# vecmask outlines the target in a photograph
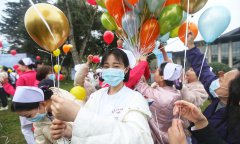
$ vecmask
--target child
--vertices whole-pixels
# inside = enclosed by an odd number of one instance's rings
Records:
[[[154,77],[154,81],[158,84],[153,88],[147,84],[147,83],[142,80],[136,85],[136,89],[143,95],[151,99],[153,99],[154,102],[150,105],[150,109],[153,115],[153,119],[151,119],[149,123],[151,128],[153,137],[154,137],[155,143],[168,143],[167,131],[171,124],[173,117],[173,106],[174,102],[180,99],[181,99],[180,92],[176,89],[181,89],[181,83],[177,80],[179,79],[181,75],[182,67],[179,65],[167,62],[163,62],[160,66],[156,71]]]
[[[8,78],[8,74],[5,72],[0,72],[0,97],[2,104],[1,109],[0,107],[0,111],[8,110],[7,95],[4,89],[2,84],[4,80],[7,80]]]

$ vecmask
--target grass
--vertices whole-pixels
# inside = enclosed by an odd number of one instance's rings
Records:
[[[9,111],[4,111],[0,112],[0,144],[24,144],[26,143],[24,138],[21,132],[20,125],[19,116],[11,111],[12,110],[7,110]],[[73,82],[71,81],[64,81],[60,83],[61,87],[62,88],[69,91],[73,86]],[[203,110],[208,106],[209,102],[210,101],[206,101],[201,109]],[[8,140],[7,138],[8,136]]]
[[[12,113],[10,109],[8,111],[4,111],[0,112],[0,144],[24,144],[26,143],[24,138],[21,132],[20,125],[19,116],[13,112]],[[73,81],[62,81],[60,84],[61,88],[62,88],[69,91],[73,86]],[[9,102],[9,107],[10,105],[10,100]]]

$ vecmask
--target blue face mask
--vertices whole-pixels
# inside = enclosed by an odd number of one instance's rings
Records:
[[[54,81],[56,76],[54,75],[56,74],[49,74],[48,77],[49,79]]]
[[[47,114],[47,112],[42,114],[38,112],[35,117],[31,118],[28,118],[26,119],[32,122],[38,122],[45,118]],[[38,110],[39,112],[39,109]]]
[[[109,68],[107,69],[103,69],[102,73],[102,77],[104,80],[104,82],[113,87],[117,86],[118,84],[124,80],[124,75],[125,77],[124,70],[115,68]]]
[[[209,88],[209,92],[211,93],[214,98],[217,98],[218,96],[215,91],[216,89],[220,88],[220,86],[219,79],[215,79],[217,80],[214,80],[211,84]]]

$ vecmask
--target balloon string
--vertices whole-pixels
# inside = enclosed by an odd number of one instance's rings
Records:
[[[208,44],[206,44],[206,48],[203,59],[201,66],[200,72],[199,73],[198,80],[200,80],[200,78],[203,66],[204,62],[205,61],[208,50]]]
[[[60,64],[61,67],[65,59],[66,55],[65,55],[62,60]]]
[[[44,50],[40,49],[37,50],[48,54],[50,55],[52,54]]]
[[[37,13],[38,15],[41,19],[47,28],[49,32],[54,40],[55,44],[57,44],[56,41],[56,40],[50,28],[50,27],[40,12],[35,5],[32,0],[29,0],[29,1]]]
[[[60,64],[59,56],[57,57],[58,69],[58,80],[57,78],[58,85],[58,89],[60,86],[60,69],[61,69],[59,64]]]
[[[188,1],[187,5],[188,3],[187,8],[187,15],[186,26],[185,41],[185,45],[187,48],[188,42],[188,36],[189,28],[188,30],[189,26],[189,9],[190,5],[189,0]],[[183,82],[185,82],[185,78],[184,77],[185,77],[186,65],[186,54],[187,50],[185,47],[184,56],[184,62],[183,75]]]
[[[55,76],[53,63],[53,55],[51,53],[51,59],[52,69],[52,73],[54,76],[54,80],[53,78],[54,84],[54,88],[56,85],[55,84],[56,80],[55,82]]]

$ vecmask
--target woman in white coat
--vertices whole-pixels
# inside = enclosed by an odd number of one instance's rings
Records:
[[[101,65],[103,69],[101,76],[101,79],[111,87],[101,89],[90,95],[89,99],[85,105],[81,107],[68,100],[62,98],[56,95],[52,97],[52,107],[53,115],[58,119],[65,121],[70,121],[74,122],[72,132],[72,143],[75,144],[79,143],[84,144],[152,144],[153,142],[148,124],[148,120],[151,115],[147,102],[141,94],[126,87],[124,84],[128,79],[129,73],[129,62],[126,54],[122,51],[118,49],[113,49],[104,55],[102,59]],[[66,132],[64,124],[58,123],[53,123],[51,131],[52,137],[58,139]]]

